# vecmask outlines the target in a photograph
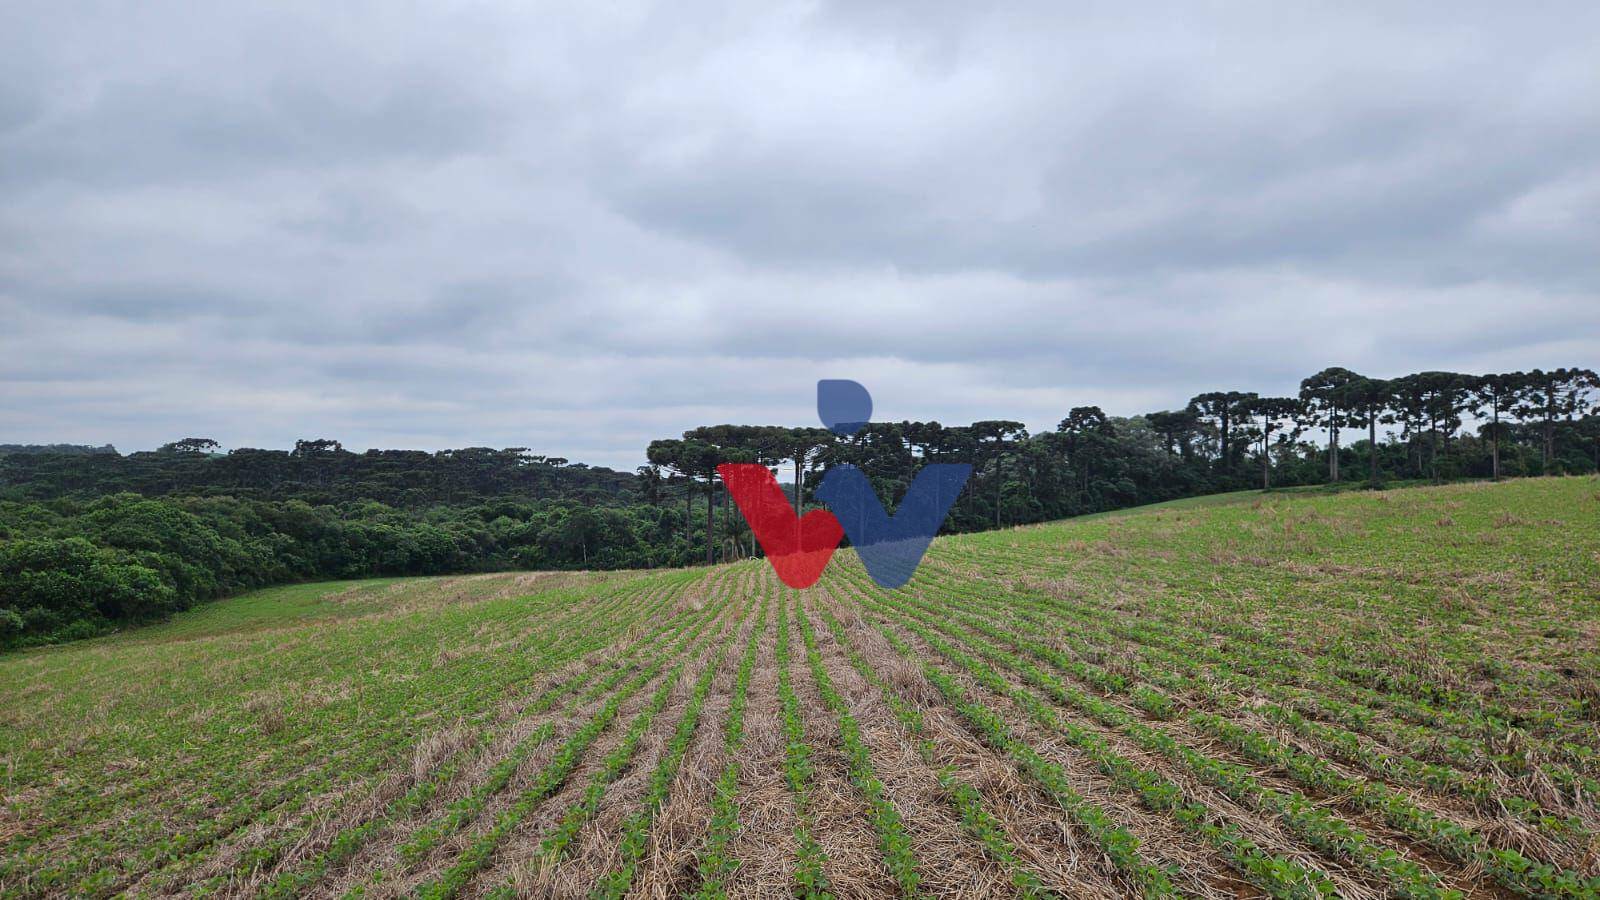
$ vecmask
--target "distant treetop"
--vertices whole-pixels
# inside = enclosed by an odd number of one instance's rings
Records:
[[[0,455],[15,454],[106,455],[116,456],[118,451],[109,443],[101,446],[66,444],[0,444]]]

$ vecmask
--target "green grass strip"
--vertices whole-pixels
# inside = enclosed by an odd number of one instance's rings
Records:
[[[711,662],[697,681],[689,702],[666,749],[653,772],[641,809],[631,816],[624,825],[619,847],[622,857],[621,867],[604,877],[594,892],[595,896],[616,900],[626,894],[632,883],[648,842],[649,830],[655,815],[671,790],[683,757],[698,728],[705,699],[722,660],[719,654]]]
[[[945,797],[957,814],[962,826],[1007,873],[1019,895],[1030,900],[1053,900],[1062,896],[1046,888],[1039,878],[1024,867],[1020,855],[999,820],[985,809],[980,793],[969,784],[961,780],[947,767],[939,767],[937,776]],[[925,719],[920,710],[906,702],[851,643],[842,625],[826,607],[818,610],[855,669],[868,683],[878,689],[899,723],[915,740],[920,757],[929,765],[936,765],[934,745],[926,736]]]
[[[1461,896],[1444,888],[1433,874],[1373,841],[1357,829],[1327,813],[1301,795],[1270,791],[1259,786],[1246,770],[1203,755],[1138,722],[1119,708],[1069,687],[1024,661],[968,635],[962,642],[1022,676],[1057,701],[1078,708],[1134,740],[1140,746],[1181,763],[1203,781],[1235,799],[1276,812],[1290,830],[1315,847],[1352,860],[1388,880],[1398,896],[1442,900]],[[1062,719],[1035,694],[1011,684],[989,666],[944,641],[925,626],[903,615],[895,617],[942,655],[974,674],[983,685],[1014,700],[1043,726],[1062,732],[1122,788],[1134,791],[1149,808],[1162,811],[1224,853],[1237,870],[1275,897],[1312,897],[1333,895],[1335,888],[1325,875],[1262,850],[1230,824],[1217,822],[1204,805],[1187,799],[1176,784],[1138,767],[1112,750],[1102,737]]]
[[[429,900],[442,900],[456,896],[487,863],[504,838],[545,799],[559,789],[577,766],[583,753],[604,730],[617,718],[624,703],[658,674],[666,661],[663,657],[632,680],[589,721],[566,741],[513,804],[496,819],[494,824],[464,849],[453,865],[437,879],[419,888],[415,896]],[[685,663],[680,663],[663,682],[656,695],[663,699]],[[703,622],[682,637],[677,646],[684,647],[694,641],[707,622]]]
[[[801,602],[795,611],[814,682],[825,705],[834,715],[839,727],[848,765],[849,778],[867,801],[870,820],[877,835],[884,863],[904,897],[916,896],[921,878],[908,834],[901,816],[890,800],[871,763],[869,750],[862,739],[859,724],[836,689],[823,663],[809,619]]]
[[[1320,745],[1329,755],[1385,778],[1464,797],[1488,815],[1508,812],[1562,844],[1588,839],[1581,817],[1552,812],[1531,797],[1509,794],[1497,781],[1467,772],[1490,765],[1511,773],[1526,772],[1535,764],[1564,790],[1578,797],[1600,794],[1600,784],[1556,762],[1531,763],[1519,755],[1495,752],[1481,741],[1471,741],[1392,720],[1379,721],[1371,708],[1234,671],[1215,648],[1200,644],[1185,648],[1212,661],[1208,666],[1164,647],[1173,641],[1171,635],[1141,635],[1137,626],[1120,626],[1140,658],[1130,663],[1136,675],[1173,690],[1197,692],[1226,707],[1265,694],[1280,702],[1254,705],[1256,712]],[[1011,620],[1015,627],[1061,641],[1079,654],[1092,659],[1129,644],[1119,642],[1099,624],[1106,616],[1091,617],[1084,610],[1045,603],[1024,593],[1012,592],[1003,603],[984,594],[942,583],[936,591],[963,606],[975,606]],[[1072,659],[1050,648],[1027,647],[1034,655],[1051,654],[1050,663],[1107,693],[1130,691],[1127,677]],[[1301,711],[1331,718],[1383,743],[1401,741],[1408,752],[1440,756],[1465,771],[1418,759],[1404,753],[1392,754],[1367,746],[1352,731],[1308,719]],[[1075,619],[1074,634],[1060,632],[1062,612]],[[1049,619],[1040,619],[1031,609],[1043,610]],[[1226,691],[1208,678],[1228,685]]]
[[[1529,897],[1600,897],[1600,879],[1527,857],[1517,851],[1492,847],[1478,832],[1416,806],[1410,798],[1381,783],[1344,775],[1324,761],[1210,713],[1194,712],[1186,719],[1256,762],[1276,766],[1298,782],[1377,813],[1391,825],[1458,862],[1481,867],[1508,889]],[[1138,744],[1181,762],[1202,778],[1236,799],[1276,812],[1291,829],[1317,848],[1341,855],[1386,878],[1402,897],[1457,897],[1460,893],[1443,888],[1435,877],[1322,809],[1303,795],[1263,789],[1245,768],[1220,762],[1176,743],[1164,733],[1138,722],[1124,709],[1060,683],[1024,661],[969,635],[964,642],[1016,671],[1060,701],[1076,707],[1133,738]],[[1151,712],[1169,711],[1173,705],[1165,697],[1147,689],[1134,700]],[[1025,639],[1009,636],[1026,647],[1032,644]]]
[[[798,845],[796,868],[793,874],[795,894],[805,900],[820,900],[834,896],[824,869],[827,856],[811,833],[812,813],[810,806],[810,792],[813,776],[811,749],[806,739],[799,701],[794,691],[790,671],[790,644],[787,594],[780,596],[776,658],[778,669],[778,685],[785,742],[784,774],[793,798],[799,821],[794,832]]]
[[[701,883],[693,896],[698,900],[718,900],[727,896],[725,882],[737,872],[739,862],[730,852],[739,828],[737,793],[740,765],[738,757],[744,745],[744,717],[759,640],[767,628],[769,594],[763,592],[758,623],[752,631],[736,676],[724,733],[724,745],[730,759],[715,783],[707,841],[697,857],[697,870]]]
[[[333,868],[353,857],[370,838],[391,824],[422,809],[455,774],[466,756],[459,753],[389,805],[382,815],[339,832],[325,849],[300,869],[284,873],[262,890],[263,897],[284,898],[298,895],[319,881]],[[610,690],[630,669],[629,659],[658,641],[669,625],[658,629],[634,645],[626,656],[615,658],[609,665],[615,672],[584,693],[577,704]],[[593,672],[579,672],[549,688],[527,707],[526,713],[537,714],[548,710],[563,697],[593,677]],[[554,729],[548,724],[537,729],[519,744],[518,751],[528,750],[548,740]],[[571,658],[584,655],[603,645],[611,636],[607,633],[575,645]],[[415,859],[420,853],[406,853],[406,849],[417,843],[415,838],[402,849],[403,858]],[[505,762],[491,770],[489,782],[495,783]],[[484,732],[478,743],[479,748],[489,743],[489,732]],[[453,814],[470,798],[465,798],[452,805]],[[525,751],[513,755],[518,763],[527,756]],[[499,786],[511,776],[508,770]],[[480,786],[473,795],[485,793]],[[642,607],[646,612],[659,606]],[[673,595],[668,591],[663,602]]]
[[[1068,819],[1087,833],[1142,897],[1150,898],[1173,898],[1182,896],[1171,880],[1175,872],[1146,860],[1139,850],[1140,842],[1135,836],[1114,822],[1105,811],[1074,789],[1069,775],[1058,765],[1044,758],[1031,745],[1015,736],[1000,716],[979,701],[973,699],[956,680],[920,657],[885,624],[879,628],[894,649],[921,669],[923,675],[986,743],[1010,757],[1024,773],[1048,794],[1067,815]]]

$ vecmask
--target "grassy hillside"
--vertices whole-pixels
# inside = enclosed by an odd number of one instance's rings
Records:
[[[783,589],[763,562],[669,572],[543,573],[324,583],[263,591],[193,610],[164,625],[0,659],[0,894],[456,895],[759,896],[830,892],[845,896],[1597,896],[1600,870],[1600,480],[1570,477],[1370,493],[1235,495],[937,541],[910,587],[881,591],[846,550],[810,591]]]

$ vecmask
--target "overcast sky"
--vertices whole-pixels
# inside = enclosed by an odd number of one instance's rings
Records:
[[[1204,389],[1292,392],[1302,376],[1331,364],[1385,376],[1418,370],[1600,365],[1600,3],[1171,5],[1028,3],[989,13],[982,3],[484,4],[307,3],[0,3],[0,442],[112,442],[125,452],[192,435],[236,446],[288,447],[296,438],[335,437],[351,447],[515,446],[630,469],[649,440],[717,421],[813,425],[815,380],[853,377],[873,390],[878,420],[1015,418],[1045,429],[1082,403],[1124,415],[1177,406]]]

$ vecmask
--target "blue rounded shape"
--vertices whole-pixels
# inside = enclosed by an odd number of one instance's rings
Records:
[[[866,388],[856,381],[843,379],[824,379],[817,382],[817,407],[819,418],[828,429],[841,436],[849,436],[860,430],[870,421],[872,410],[872,399]]]

